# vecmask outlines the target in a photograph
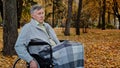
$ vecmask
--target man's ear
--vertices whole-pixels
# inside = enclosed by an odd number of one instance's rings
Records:
[[[34,14],[32,12],[31,17],[34,18]]]

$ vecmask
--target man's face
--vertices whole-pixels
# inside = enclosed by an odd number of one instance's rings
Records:
[[[31,15],[32,17],[40,23],[43,23],[45,16],[45,14],[44,9],[39,9],[41,10],[35,10]]]

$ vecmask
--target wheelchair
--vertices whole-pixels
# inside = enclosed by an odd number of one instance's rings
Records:
[[[30,46],[35,45],[49,45],[50,51],[49,49],[50,53],[50,58],[45,59],[45,58],[38,56],[40,55],[34,54],[30,54],[38,63],[40,66],[40,68],[53,68],[54,64],[53,66],[52,55],[52,47],[49,43],[43,42],[33,42],[33,41],[29,43]],[[30,68],[29,63],[28,63],[24,60],[20,59],[22,58],[16,58],[18,59],[14,62],[13,67],[14,68]],[[27,48],[28,53],[29,51],[29,49],[28,51],[29,45]]]
[[[28,43],[31,44],[27,47],[28,52],[30,53],[28,47],[29,49],[29,46],[36,45],[48,45],[47,49],[45,48],[46,49],[41,51],[40,50],[39,55],[35,54],[31,54],[31,55],[38,63],[40,67],[41,68],[76,68],[74,67],[84,68],[84,49],[82,45],[82,44],[77,43],[75,42],[62,40],[62,41],[59,42],[64,42],[59,46],[51,48],[53,47],[49,44],[45,42],[32,42]],[[30,67],[29,63],[28,63],[20,58],[19,58],[14,62],[13,67],[14,68],[30,68]],[[60,62],[62,63],[52,63],[54,62],[52,61],[57,62],[55,61],[56,59],[57,58],[59,59],[57,61]],[[61,54],[60,57],[62,57],[62,59],[59,58],[58,57],[58,56],[54,57],[56,56],[54,55],[58,55]],[[66,61],[65,62],[64,59],[65,58],[66,58],[67,55],[67,58],[70,60]],[[75,49],[75,51],[71,51],[71,48]],[[64,49],[59,51],[59,48],[62,49]],[[72,59],[75,57],[76,60]],[[63,65],[63,60],[64,61],[64,63]],[[64,54],[66,55],[62,55],[63,54]],[[67,66],[69,67],[66,67]]]
[[[43,42],[35,42],[33,41],[29,43],[30,46],[35,45],[49,45],[50,51],[49,49],[50,53],[50,58],[44,59],[46,58],[40,57],[40,56],[35,54],[31,54],[32,57],[35,58],[35,59],[38,63],[40,66],[40,68],[54,68],[54,65],[52,59],[53,55],[52,57],[52,47],[49,43]],[[28,63],[24,60],[20,58],[17,58],[17,59],[14,63],[12,68],[30,68],[30,67],[29,63]],[[63,42],[65,40],[60,40],[60,42]],[[30,47],[28,45],[27,50],[29,52],[28,48]]]

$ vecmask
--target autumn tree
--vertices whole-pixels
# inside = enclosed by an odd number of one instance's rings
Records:
[[[65,27],[65,32],[63,33],[67,36],[71,35],[70,34],[70,26],[72,15],[72,4],[73,0],[68,0],[68,15]]]
[[[111,7],[110,1],[107,1],[107,6],[106,7],[108,15],[108,24],[111,24],[110,17],[111,14],[110,9],[110,5]]]
[[[36,4],[38,3],[33,0],[17,0],[17,16],[18,24],[18,28],[20,28],[21,24],[21,22],[22,14],[26,13],[30,13],[29,12],[29,10],[26,10],[26,9],[32,5]],[[29,4],[30,6],[28,6]],[[27,14],[26,15],[27,17]],[[31,14],[29,14],[29,15],[30,15]],[[24,15],[24,17],[25,17],[25,16]]]
[[[18,26],[17,24],[18,28],[20,28],[20,21],[22,13],[22,10],[23,0],[17,0],[17,16]]]
[[[98,6],[99,5],[97,5],[95,0],[83,0],[82,7],[81,15],[80,22],[81,20],[80,27],[84,28],[83,29],[83,31],[82,29],[83,33],[87,33],[87,28],[89,28],[90,26],[90,28],[94,25],[94,21],[98,20],[97,19],[98,14],[97,16],[98,12],[98,9],[97,11]]]
[[[53,8],[52,19],[52,25],[53,29],[55,25],[54,22],[54,15],[55,11],[54,13],[55,9],[55,6],[56,0],[53,0]]]
[[[113,0],[114,7],[113,8],[114,13],[118,19],[119,23],[119,30],[120,28],[120,16],[118,3],[116,0]]]
[[[17,11],[16,0],[3,0],[3,9],[4,13],[3,16],[4,14],[3,19],[4,17],[3,22],[4,23],[3,30],[3,46],[4,44],[3,51],[3,55],[11,55],[15,54],[14,47],[18,34],[17,29]]]
[[[103,5],[102,18],[102,30],[105,30],[105,18],[106,6],[106,0],[103,0]]]
[[[102,0],[97,0],[99,7],[98,6],[99,10],[99,15],[98,18],[99,16],[98,20],[99,19],[97,27],[100,28],[101,28],[102,15]]]
[[[2,0],[0,0],[0,9],[2,20],[3,18],[3,4]]]
[[[82,7],[82,0],[79,0],[78,9],[78,11],[76,23],[76,35],[80,35],[80,25],[79,22],[80,24],[80,19]]]

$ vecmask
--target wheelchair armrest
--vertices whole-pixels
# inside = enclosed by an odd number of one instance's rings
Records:
[[[33,45],[51,45],[49,43],[45,42],[29,42],[28,46],[29,44],[30,46]]]
[[[66,41],[64,40],[58,40],[61,42]]]
[[[36,41],[38,42],[34,41],[30,41],[32,42],[29,42],[28,46],[41,45],[48,45],[50,48],[50,59],[52,59],[52,46],[48,43],[43,41],[43,42]],[[28,50],[29,47],[27,47],[27,51],[29,52],[29,48]]]

